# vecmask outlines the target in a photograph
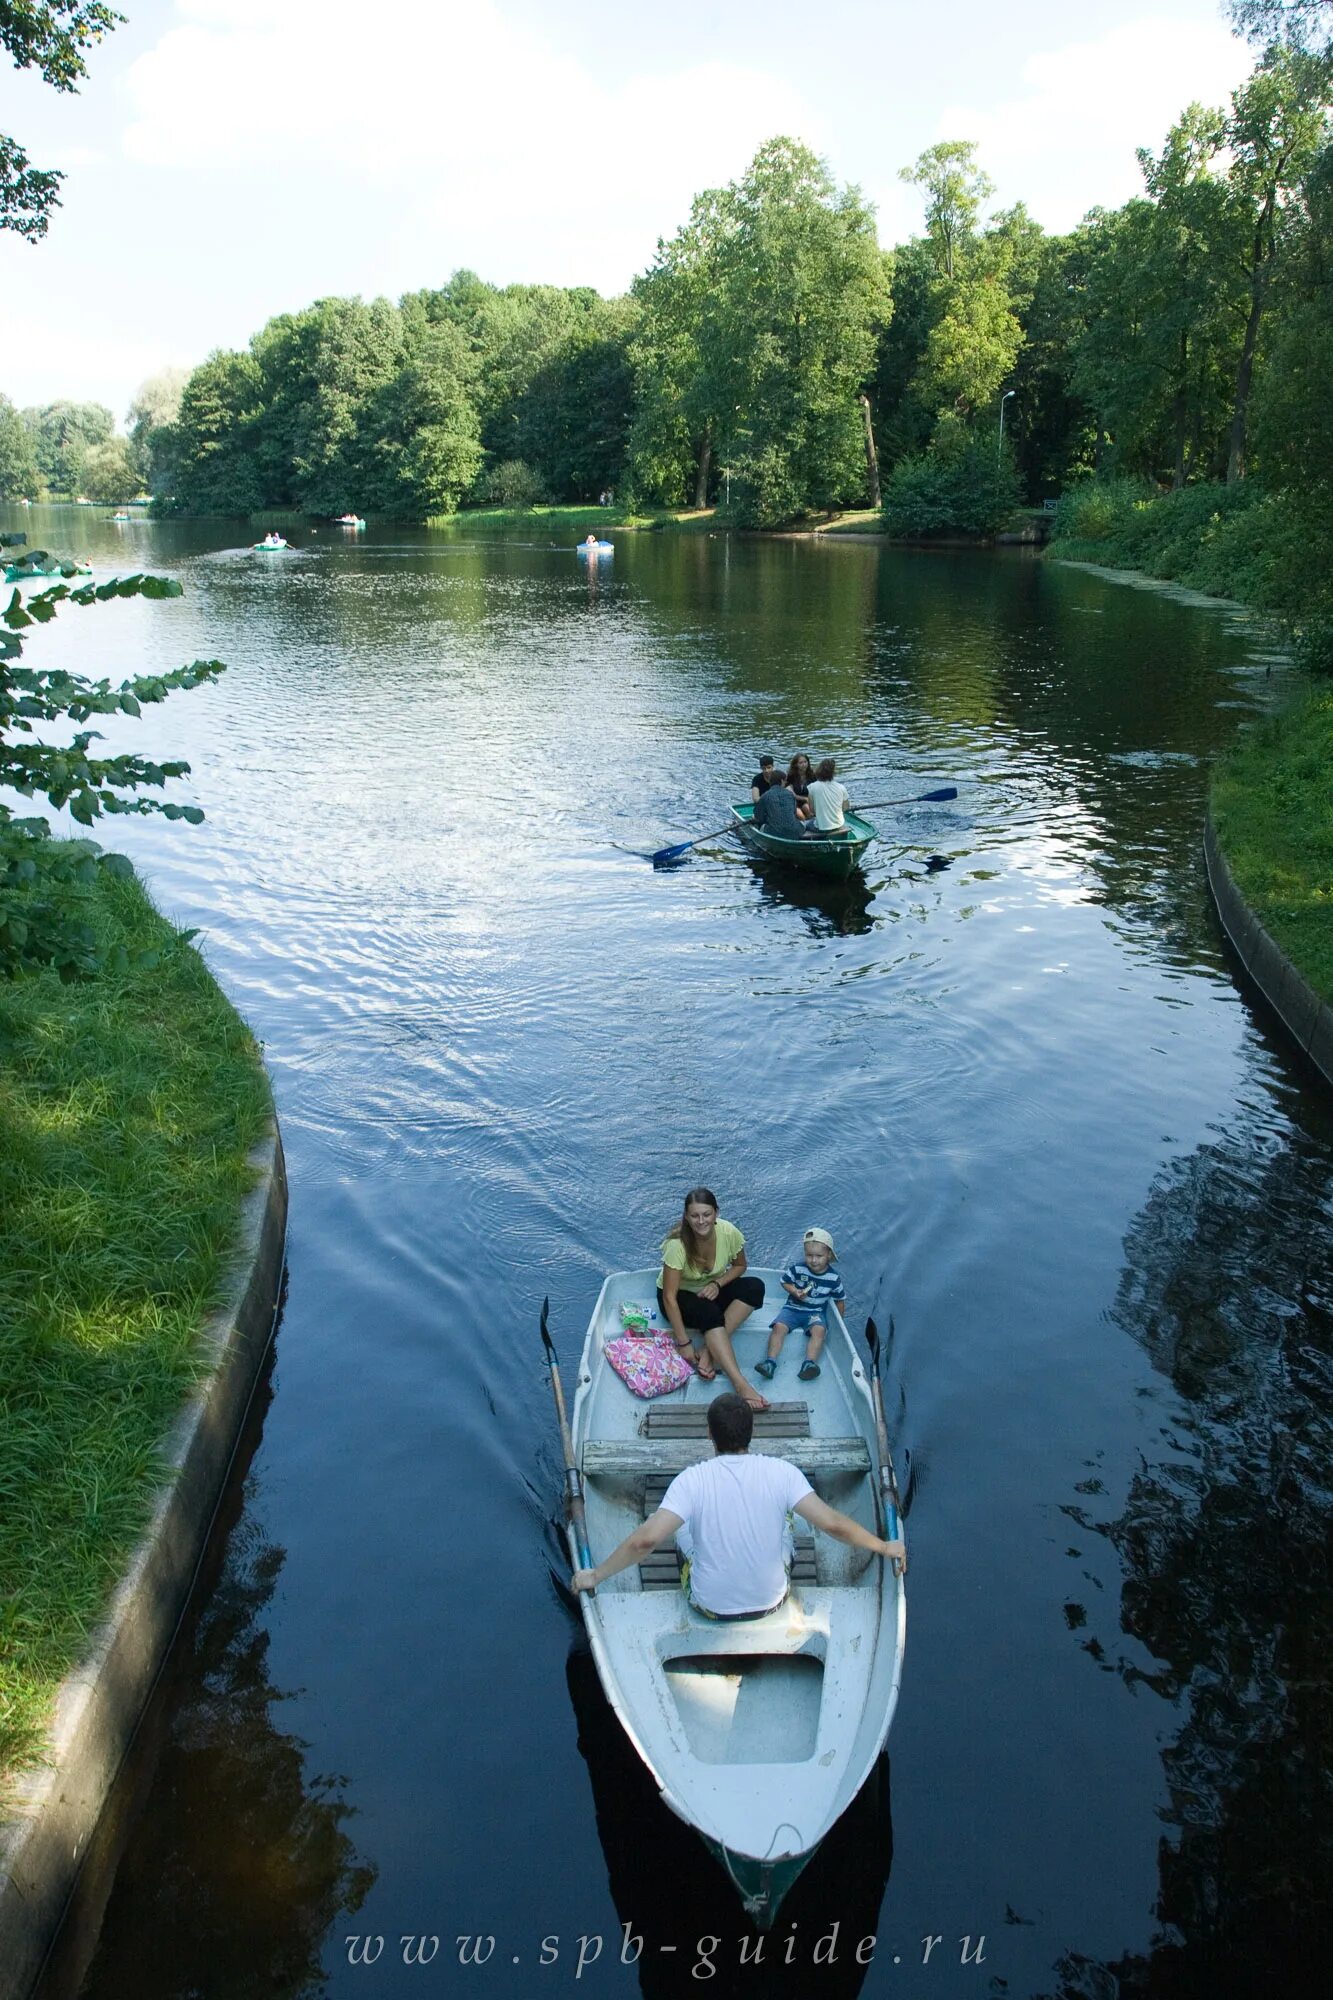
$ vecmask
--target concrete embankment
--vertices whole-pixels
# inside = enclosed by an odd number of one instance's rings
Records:
[[[240,1239],[225,1300],[203,1329],[204,1353],[212,1357],[209,1373],[184,1407],[163,1451],[171,1475],[158,1496],[153,1515],[85,1660],[64,1680],[55,1702],[47,1764],[17,1780],[12,1815],[0,1830],[0,1991],[6,2000],[25,2000],[36,1982],[76,1885],[83,1859],[172,1642],[202,1557],[239,1433],[274,1330],[284,1270],[288,1186],[277,1119],[251,1157],[259,1177],[243,1208]]]
[[[1333,1083],[1333,1010],[1318,996],[1275,942],[1238,889],[1210,821],[1205,826],[1204,849],[1210,885],[1223,927],[1245,968],[1296,1043],[1309,1056],[1329,1082]]]

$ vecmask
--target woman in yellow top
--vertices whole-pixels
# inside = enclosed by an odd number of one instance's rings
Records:
[[[746,1275],[745,1241],[739,1229],[719,1216],[717,1197],[707,1188],[695,1187],[686,1195],[681,1218],[663,1242],[657,1294],[659,1307],[681,1352],[695,1361],[694,1335],[702,1335],[704,1344],[696,1362],[701,1379],[712,1380],[720,1367],[738,1395],[754,1408],[767,1408],[766,1398],[745,1378],[734,1357],[733,1337],[738,1328],[764,1300],[764,1281]]]

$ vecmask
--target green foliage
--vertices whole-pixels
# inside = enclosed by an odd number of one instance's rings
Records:
[[[0,499],[34,498],[40,489],[40,476],[33,447],[32,434],[9,399],[0,394]]]
[[[1056,513],[1054,553],[1120,568],[1129,568],[1217,596],[1235,598],[1271,614],[1287,628],[1309,665],[1329,671],[1328,570],[1317,558],[1308,519],[1289,495],[1268,493],[1256,480],[1236,484],[1209,483],[1162,495],[1130,482],[1090,482],[1063,498]]]
[[[774,139],[760,150],[741,181],[698,197],[687,227],[660,249],[653,270],[634,289],[642,316],[633,349],[643,413],[631,446],[634,489],[669,502],[683,497],[695,465],[697,489],[712,468],[730,470],[735,517],[743,524],[764,526],[863,496],[867,486],[859,392],[873,376],[877,338],[892,313],[886,265],[876,241],[872,214],[855,189],[839,189],[816,156],[788,139]]]
[[[1280,41],[1299,49],[1328,53],[1333,43],[1333,0],[1228,0],[1228,8],[1235,31],[1251,41],[1265,45]]]
[[[51,492],[75,498],[83,494],[85,461],[91,448],[109,441],[115,432],[112,412],[101,404],[63,401],[23,411],[23,420],[30,430],[33,450],[43,485]]]
[[[58,91],[73,92],[87,71],[82,52],[125,19],[100,0],[4,0],[0,7],[0,44],[18,69],[35,67],[45,82]],[[60,171],[33,168],[21,146],[10,137],[0,134],[0,230],[10,229],[32,242],[46,234],[51,209],[59,205],[59,186],[64,177]]]
[[[1333,1004],[1333,789],[1328,782],[1333,766],[1333,690],[1319,685],[1289,711],[1252,729],[1214,775],[1210,812],[1239,887],[1271,934],[1324,999]]]
[[[0,1620],[0,1773],[39,1760],[49,1703],[60,1681],[82,1655],[152,1508],[161,1472],[161,1443],[206,1360],[199,1350],[202,1315],[221,1297],[241,1203],[253,1180],[247,1159],[270,1114],[269,1096],[255,1044],[187,939],[157,914],[127,865],[96,870],[84,893],[90,952],[106,969],[97,981],[70,987],[48,970],[0,983],[0,1344],[0,1573],[4,1578],[4,1616]]]
[[[172,428],[179,417],[182,395],[191,371],[180,368],[167,368],[146,379],[136,391],[126,418],[131,454],[140,490],[161,488],[169,492],[174,488],[174,466],[170,456],[173,446]]]
[[[914,165],[900,170],[900,179],[922,188],[925,193],[927,233],[935,254],[936,270],[948,281],[954,278],[961,248],[974,231],[981,207],[994,191],[994,185],[975,162],[976,147],[973,142],[946,141],[925,150]]]
[[[952,534],[986,537],[1002,529],[1020,502],[1020,484],[1010,456],[997,454],[995,443],[956,424],[942,426],[929,452],[899,461],[886,485],[883,512],[889,533],[907,538]]]
[[[484,472],[477,481],[476,496],[481,502],[500,508],[529,508],[543,505],[549,498],[540,475],[522,460],[506,460]]]
[[[97,503],[116,504],[135,497],[140,490],[140,480],[127,439],[115,437],[89,448],[83,461],[82,490],[87,498]]]
[[[213,680],[224,670],[220,661],[200,661],[163,675],[141,675],[118,684],[24,664],[22,632],[51,621],[63,603],[85,608],[120,597],[168,598],[182,595],[179,582],[154,576],[135,575],[71,589],[64,581],[23,600],[16,588],[0,621],[0,790],[43,799],[55,811],[66,807],[77,822],[90,827],[103,815],[153,812],[198,823],[204,816],[199,808],[137,796],[189,772],[184,761],[156,762],[129,755],[98,757],[91,749],[100,732],[80,727],[66,743],[53,740],[53,733],[68,723],[83,724],[96,714],[139,715],[142,703],[158,703],[171,691]],[[120,857],[102,856],[93,841],[55,842],[44,817],[19,817],[0,802],[0,976],[48,966],[66,980],[98,970],[102,961],[87,906],[101,870],[123,867]]]

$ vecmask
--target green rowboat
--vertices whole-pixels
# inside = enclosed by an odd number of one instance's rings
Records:
[[[750,848],[766,858],[832,879],[847,879],[858,866],[865,851],[876,836],[876,830],[870,822],[849,812],[845,815],[849,833],[840,837],[804,837],[795,839],[770,833],[753,825],[754,805],[748,802],[730,807],[741,837]]]

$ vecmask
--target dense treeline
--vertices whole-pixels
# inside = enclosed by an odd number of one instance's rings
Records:
[[[924,199],[924,233],[891,253],[879,249],[871,209],[801,145],[773,139],[739,182],[704,193],[625,298],[539,285],[492,286],[469,272],[398,300],[327,299],[269,322],[242,352],[217,352],[182,381],[146,385],[132,413],[129,461],[163,504],[190,513],[352,509],[418,521],[466,505],[595,500],[610,488],[622,504],[700,506],[725,498],[739,524],[776,525],[822,509],[883,504],[895,532],[990,531],[1023,499],[1034,503],[1089,478],[1173,490],[1254,476],[1299,519],[1332,536],[1326,384],[1333,355],[1333,184],[1328,53],[1273,41],[1227,109],[1188,106],[1157,153],[1140,152],[1144,192],[1117,210],[1094,210],[1069,235],[1047,235],[1021,205],[1001,207],[970,143],[937,144],[904,173]],[[106,447],[111,427],[69,441],[74,405],[23,413],[40,481],[70,491],[70,458]],[[0,491],[31,481],[9,407],[0,402]]]

